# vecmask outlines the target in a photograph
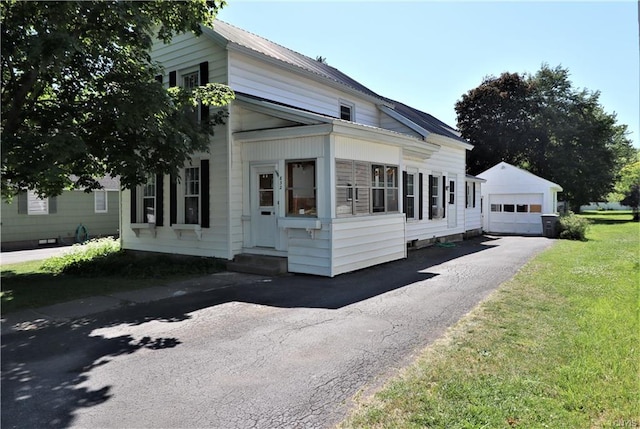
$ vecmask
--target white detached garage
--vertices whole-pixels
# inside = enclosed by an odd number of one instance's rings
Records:
[[[476,176],[487,181],[481,187],[484,208],[483,227],[486,232],[493,233],[543,235],[541,214],[557,213],[557,194],[562,191],[562,187],[554,183],[505,162],[502,162]]]

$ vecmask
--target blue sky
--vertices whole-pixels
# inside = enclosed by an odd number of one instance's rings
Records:
[[[608,113],[617,113],[618,123],[628,124],[634,146],[640,147],[638,2],[633,1],[573,2],[385,1],[263,1],[229,0],[218,18],[313,58],[320,55],[326,58],[327,62],[376,92],[430,113],[452,126],[456,125],[454,105],[463,94],[479,85],[484,77],[504,72],[535,73],[543,63],[568,68],[574,87],[601,91],[600,102]]]

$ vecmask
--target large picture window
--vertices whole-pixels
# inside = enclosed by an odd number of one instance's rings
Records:
[[[303,160],[301,161],[289,161],[286,165],[286,210],[287,216],[317,216],[316,189],[316,164],[315,160]]]

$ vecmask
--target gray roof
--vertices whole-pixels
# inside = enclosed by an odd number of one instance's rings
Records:
[[[239,28],[220,20],[216,20],[214,24],[213,30],[229,42],[252,50],[272,58],[300,68],[309,72],[349,87],[365,94],[371,96],[384,100],[384,98],[369,89],[335,68],[325,63],[316,60],[242,29]]]
[[[378,99],[383,103],[390,105],[395,111],[429,132],[467,143],[460,135],[458,131],[429,114],[413,108],[404,104],[379,95],[365,86],[333,67],[270,41],[262,37],[249,32],[217,19],[214,24],[214,32],[221,36],[229,43],[246,48],[276,60],[292,65],[308,72],[348,87],[367,95]]]

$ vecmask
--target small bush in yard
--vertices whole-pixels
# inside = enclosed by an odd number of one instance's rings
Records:
[[[112,237],[94,239],[85,243],[72,246],[71,250],[65,254],[47,259],[42,265],[42,269],[54,274],[69,273],[77,273],[89,268],[91,264],[96,262],[101,259],[109,258],[121,252],[120,242]]]
[[[591,222],[587,219],[576,215],[572,212],[569,212],[568,214],[561,216],[559,220],[560,224],[560,232],[559,237],[562,239],[577,240],[586,241],[586,233]]]
[[[120,276],[130,278],[160,278],[181,275],[206,274],[222,271],[224,267],[222,263],[214,258],[196,257],[177,257],[165,254],[135,254],[121,249],[119,241],[110,237],[108,238],[96,239],[82,245],[73,246],[72,250],[66,254],[48,259],[42,264],[42,269],[53,274],[66,274],[84,277],[113,277]]]

